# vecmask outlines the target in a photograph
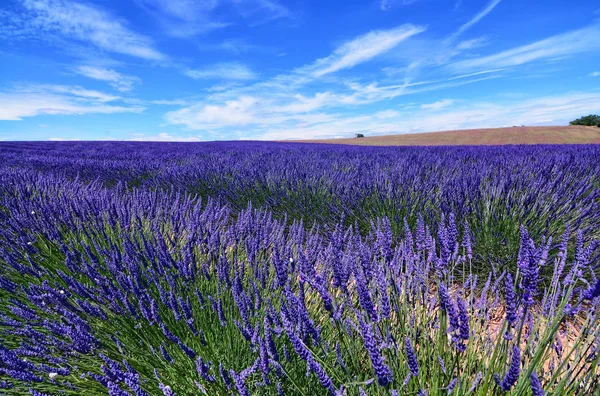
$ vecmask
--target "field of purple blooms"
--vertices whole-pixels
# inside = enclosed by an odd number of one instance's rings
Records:
[[[599,257],[600,219],[600,146],[377,148],[268,143],[4,143],[0,146],[0,394],[15,395],[322,395],[584,395],[600,393]]]

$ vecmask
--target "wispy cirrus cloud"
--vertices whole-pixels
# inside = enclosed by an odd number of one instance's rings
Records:
[[[73,86],[49,84],[32,84],[29,83],[25,84],[17,84],[15,87],[14,92],[33,94],[41,94],[50,93],[55,94],[68,95],[79,100],[83,99],[86,100],[91,100],[99,102],[112,102],[120,99],[120,97],[104,93],[99,91],[86,89],[79,86]]]
[[[489,40],[487,37],[483,36],[482,37],[478,37],[473,39],[464,40],[460,42],[456,45],[456,49],[460,51],[467,50],[484,47],[485,46],[489,44]]]
[[[387,68],[386,72],[389,74],[403,74],[405,83],[409,83],[417,79],[424,69],[445,65],[458,56],[474,49],[482,47],[490,43],[486,36],[471,38],[460,41],[458,40],[469,29],[476,24],[493,11],[502,0],[492,0],[487,3],[485,7],[478,12],[453,32],[442,39],[428,39],[408,41],[406,46],[402,46],[395,52],[395,56],[400,59],[405,60],[409,63],[401,68],[395,67]]]
[[[203,51],[222,51],[229,52],[236,55],[243,55],[251,52],[254,53],[275,54],[279,52],[277,48],[264,45],[259,45],[251,43],[247,40],[242,38],[229,38],[217,43],[199,43],[198,48]]]
[[[400,5],[410,5],[414,3],[421,1],[419,0],[380,0],[379,3],[379,8],[384,11],[385,11],[389,10],[395,6]]]
[[[200,69],[186,69],[183,73],[187,76],[194,79],[208,79],[227,80],[242,81],[255,79],[257,76],[250,68],[243,64],[239,63],[220,63],[218,64],[210,65]]]
[[[276,0],[232,0],[232,1],[236,8],[238,13],[247,20],[249,25],[254,26],[260,25],[280,18],[290,18],[292,15],[291,11]]]
[[[153,16],[161,25],[167,34],[174,37],[190,37],[232,25],[233,15],[239,15],[251,26],[260,25],[281,18],[289,18],[292,14],[289,9],[275,0],[205,0],[201,1],[189,0],[135,0],[138,5]]]
[[[591,77],[596,77],[600,76],[600,72],[599,71],[595,71],[591,73],[590,74]]]
[[[423,104],[419,107],[424,110],[430,110],[434,111],[439,110],[443,108],[445,108],[451,105],[456,101],[448,99],[444,99],[431,103]]]
[[[212,20],[211,14],[220,4],[219,0],[196,1],[190,0],[136,0],[136,3],[153,16],[162,26],[167,34],[174,37],[189,37],[212,30],[228,26],[228,23]]]
[[[458,30],[453,33],[450,37],[450,39],[454,39],[462,34],[471,27],[477,23],[491,12],[502,0],[491,0],[485,7],[476,14],[467,22],[460,26]]]
[[[43,37],[49,35],[56,35],[62,40],[71,40],[91,45],[104,51],[126,55],[149,60],[158,61],[166,59],[165,55],[155,49],[151,39],[135,32],[128,28],[126,22],[116,17],[107,11],[92,5],[68,0],[21,0],[22,11],[18,14],[8,14],[3,16],[11,22],[10,36],[18,38],[29,37]]]
[[[210,102],[205,101],[169,112],[165,116],[167,122],[174,125],[181,125],[192,130],[224,130],[233,126],[253,129],[280,128],[284,125],[305,125],[316,123],[331,122],[341,114],[350,112],[360,112],[360,106],[375,103],[405,95],[472,83],[494,77],[488,76],[476,79],[466,79],[458,81],[408,86],[402,85],[380,85],[373,83],[365,85],[356,83],[350,83],[344,92],[322,91],[309,96],[287,92],[254,91],[254,95],[246,94],[230,99],[222,100],[219,96],[211,98]],[[436,104],[442,107],[447,103]],[[227,93],[235,96],[236,92]]]
[[[458,72],[488,68],[502,68],[515,66],[539,60],[548,60],[570,56],[581,53],[590,52],[600,50],[600,40],[596,39],[600,36],[600,24],[596,23],[586,27],[557,35],[526,45],[518,47],[491,55],[455,62],[447,66],[451,71]]]
[[[303,67],[298,71],[308,73],[314,77],[318,77],[352,67],[370,60],[391,50],[404,40],[410,37],[425,31],[426,27],[409,24],[405,24],[389,30],[375,30],[344,43],[334,50],[332,54],[324,58],[319,59],[311,65]]]
[[[145,110],[140,106],[127,106],[108,103],[118,101],[119,97],[92,90],[88,90],[78,86],[53,85],[45,84],[28,84],[15,87],[15,89],[5,92],[0,92],[0,120],[16,121],[28,117],[40,115],[75,115],[99,113],[104,114],[123,113],[128,112],[139,113]]]
[[[121,92],[127,92],[132,91],[135,85],[141,83],[141,80],[137,77],[122,74],[112,69],[92,66],[80,66],[75,69],[76,73],[92,79],[108,82],[113,88]]]

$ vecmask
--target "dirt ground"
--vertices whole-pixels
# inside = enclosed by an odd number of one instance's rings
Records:
[[[425,146],[448,145],[497,145],[520,144],[600,144],[600,128],[583,126],[543,126],[541,127],[514,127],[479,129],[446,131],[440,132],[414,133],[356,138],[310,140],[293,140],[293,142],[320,143],[379,146]]]

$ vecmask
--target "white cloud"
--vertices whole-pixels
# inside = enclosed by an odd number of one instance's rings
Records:
[[[133,141],[145,141],[174,142],[199,142],[205,140],[198,136],[174,136],[164,132],[156,135],[147,135],[139,133],[130,135],[132,136],[126,140]]]
[[[239,14],[246,19],[251,26],[259,25],[280,18],[288,18],[292,15],[289,9],[282,5],[277,0],[232,0]]]
[[[404,79],[407,84],[418,77],[422,70],[447,64],[450,60],[463,52],[482,47],[488,44],[488,38],[483,36],[457,42],[459,37],[466,31],[485,17],[499,4],[501,0],[491,0],[485,7],[476,14],[467,22],[462,25],[455,31],[442,40],[438,40],[425,38],[419,38],[412,40],[408,40],[404,43],[392,54],[397,58],[408,63],[398,67],[388,67],[383,70],[389,74],[404,74]]]
[[[175,99],[171,100],[151,100],[149,103],[157,105],[174,106],[182,106],[191,105],[190,101],[185,100],[181,99]]]
[[[591,73],[590,74],[591,77],[596,77],[600,76],[600,72],[599,71],[596,71]]]
[[[38,115],[76,115],[98,113],[108,114],[129,112],[140,113],[144,111],[144,107],[136,106],[111,105],[106,103],[118,100],[118,97],[87,89],[76,86],[50,85],[38,84],[21,86],[10,92],[0,92],[0,120],[21,120],[25,117],[30,117]]]
[[[490,13],[502,0],[491,0],[483,9],[467,22],[460,27],[451,37],[456,37],[460,35],[482,19]]]
[[[484,70],[476,72],[460,75],[455,76],[448,79],[448,81],[466,78],[481,75],[488,74],[497,73],[508,70],[510,68],[498,68],[500,69],[496,69]]]
[[[494,78],[494,75],[481,78],[431,84],[427,83],[422,84],[381,86],[375,83],[364,85],[356,83],[349,83],[347,91],[338,93],[327,91],[319,92],[310,97],[291,92],[271,90],[267,86],[262,93],[258,92],[253,96],[241,96],[218,103],[218,97],[210,98],[216,102],[210,103],[203,102],[166,113],[165,119],[171,124],[182,125],[195,130],[208,130],[225,129],[234,126],[276,126],[296,122],[304,123],[329,122],[338,115],[314,112],[328,108],[343,109],[350,105],[356,107],[363,105],[410,94],[449,87],[459,86],[487,79]],[[385,116],[389,118],[390,112],[383,112],[379,117]]]
[[[423,104],[419,107],[424,110],[431,110],[435,111],[447,107],[451,105],[455,102],[454,100],[444,99],[445,100],[440,100],[432,103],[424,104]]]
[[[299,69],[300,72],[308,72],[314,77],[318,77],[344,69],[350,68],[370,60],[390,50],[395,47],[404,40],[410,37],[426,30],[426,28],[409,24],[405,24],[396,28],[388,30],[380,30],[372,31],[356,38],[341,45],[330,55],[325,58],[319,59],[313,64]]]
[[[402,5],[409,5],[417,2],[421,0],[380,0],[379,5],[381,10],[386,11],[399,4]]]
[[[375,117],[380,119],[395,118],[399,116],[400,116],[400,112],[399,112],[395,110],[383,110],[385,111],[380,111],[376,113],[375,112]]]
[[[268,140],[329,138],[337,136],[351,137],[355,133],[364,133],[368,136],[404,133],[494,127],[501,127],[507,125],[564,125],[575,117],[592,112],[600,107],[600,95],[585,93],[569,93],[569,94],[544,97],[516,102],[512,101],[504,103],[476,102],[466,102],[461,107],[448,111],[442,111],[431,114],[430,110],[411,111],[401,112],[382,118],[379,113],[353,116],[338,116],[328,122],[315,123],[306,125],[293,125],[274,128],[254,129],[255,139]]]
[[[209,79],[232,80],[240,81],[247,80],[251,80],[257,77],[253,71],[245,65],[237,63],[221,63],[217,64],[211,65],[201,69],[189,69],[184,71],[184,74],[191,78],[198,79]]]
[[[394,133],[400,131],[421,131],[509,124],[542,123],[557,116],[552,111],[533,117],[516,107],[515,103],[505,104],[458,101],[434,97],[430,103],[414,103],[410,106],[384,110],[367,105],[411,94],[444,89],[502,77],[513,66],[491,63],[481,67],[454,70],[446,61],[457,53],[487,44],[487,37],[479,37],[461,42],[438,40],[441,50],[429,58],[423,57],[421,64],[410,58],[405,73],[410,73],[414,61],[419,67],[438,68],[432,78],[411,81],[407,75],[400,83],[392,73],[380,82],[375,78],[370,81],[360,77],[331,76],[332,73],[354,67],[394,48],[404,40],[425,29],[411,25],[404,25],[394,29],[375,31],[359,36],[339,46],[330,55],[267,80],[250,84],[222,87],[211,91],[198,102],[167,113],[164,117],[168,123],[194,130],[248,137],[258,136],[265,139],[345,136],[349,133]],[[500,1],[490,3],[469,22],[471,26],[490,12]],[[417,39],[406,40],[396,52],[402,53],[403,46],[412,44]],[[197,78],[208,78],[201,69]],[[448,50],[454,51],[445,58],[441,56]],[[424,40],[431,48],[435,43],[430,40]],[[536,114],[537,109],[529,109],[530,115]],[[558,105],[554,104],[548,108],[556,110]],[[583,107],[591,99],[585,98]],[[213,75],[223,74],[216,72],[212,68]],[[544,108],[539,102],[535,105]]]
[[[250,97],[243,97],[238,100],[230,101],[221,106],[217,105],[204,105],[200,104],[174,111],[168,112],[165,117],[167,121],[173,124],[177,124],[184,125],[192,129],[205,129],[220,128],[224,126],[245,125],[258,122],[255,112],[255,106],[258,102],[256,98]]]
[[[274,0],[232,0],[228,1],[220,0],[136,0],[137,4],[156,18],[168,34],[175,37],[189,37],[229,26],[231,23],[222,20],[233,19],[229,15],[240,15],[250,27],[281,18],[292,17],[289,9]]]
[[[93,90],[85,89],[79,86],[54,85],[52,84],[23,84],[16,87],[15,91],[20,93],[37,94],[41,94],[50,93],[67,95],[79,100],[89,100],[101,102],[111,102],[120,99],[120,97]]]
[[[134,76],[130,76],[119,73],[114,70],[99,67],[89,66],[81,66],[75,69],[77,73],[92,79],[109,82],[112,87],[117,90],[123,92],[127,92],[133,90],[135,84],[141,83],[140,79]]]
[[[312,97],[306,97],[303,95],[295,95],[291,103],[271,108],[274,112],[293,113],[303,113],[313,111],[322,107],[328,104],[331,104],[335,102],[339,102],[339,97],[331,92],[318,92]]]
[[[227,26],[227,23],[220,22],[211,20],[210,15],[220,3],[218,0],[207,0],[203,1],[185,0],[137,0],[136,2],[157,19],[169,35],[176,37],[188,37]]]
[[[410,108],[369,112],[360,111],[329,113],[302,112],[302,108],[296,108],[297,112],[292,112],[290,106],[277,106],[276,102],[265,102],[252,98],[245,98],[238,101],[231,101],[222,106],[212,105],[200,105],[179,110],[168,113],[166,118],[170,123],[184,126],[192,130],[200,130],[213,134],[217,131],[243,131],[243,138],[271,140],[294,139],[325,138],[337,136],[351,136],[355,133],[363,133],[371,135],[489,127],[499,127],[505,125],[556,125],[565,124],[571,119],[585,113],[596,111],[600,104],[600,95],[587,93],[571,93],[517,101],[493,102],[461,101],[460,105],[448,99]]]
[[[117,53],[150,60],[162,60],[167,58],[154,48],[150,39],[134,32],[127,28],[124,23],[106,11],[87,4],[83,4],[67,0],[23,0],[22,3],[27,11],[27,15],[22,15],[21,19],[28,29],[34,29],[39,31],[42,36],[51,33],[58,33],[63,37],[89,43],[105,51]]]
[[[484,36],[473,39],[465,40],[460,42],[456,45],[456,49],[460,51],[468,50],[478,48],[485,46],[489,43],[489,39],[485,36]]]
[[[242,55],[250,52],[270,54],[276,55],[279,50],[275,47],[273,47],[251,43],[247,40],[243,38],[228,38],[219,43],[211,43],[205,42],[198,44],[198,48],[203,51],[223,51],[232,53],[238,55]]]
[[[457,72],[487,68],[501,68],[514,66],[539,60],[546,60],[569,56],[580,53],[590,52],[600,50],[600,40],[596,39],[600,36],[600,24],[595,24],[580,29],[557,35],[526,45],[492,55],[459,61],[449,65],[450,70]]]

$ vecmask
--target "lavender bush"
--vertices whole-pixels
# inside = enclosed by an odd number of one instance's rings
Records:
[[[382,149],[303,148],[299,145],[248,144],[244,150],[238,144],[173,145],[97,144],[46,145],[2,144],[0,177],[0,394],[220,395],[257,395],[534,394],[592,394],[598,391],[600,328],[597,318],[600,290],[596,272],[598,253],[598,148],[542,148]],[[503,257],[510,266],[483,265],[486,251],[494,237],[511,252]],[[303,214],[318,210],[315,201],[330,208],[326,218],[320,212],[302,222]],[[500,224],[511,215],[515,217],[506,228],[484,224],[487,215]],[[288,219],[279,211],[289,203]],[[314,163],[330,165],[320,172]],[[361,161],[375,168],[363,169]],[[400,204],[411,206],[393,211]]]

